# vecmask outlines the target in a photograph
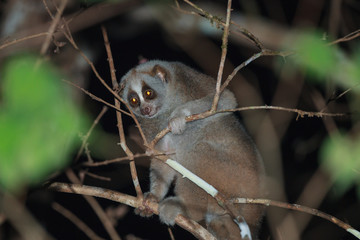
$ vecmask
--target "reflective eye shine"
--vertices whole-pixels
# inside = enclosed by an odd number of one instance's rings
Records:
[[[137,98],[133,97],[129,99],[131,100],[130,101],[131,105],[136,106],[139,104],[139,100]]]
[[[153,95],[153,91],[150,89],[146,90],[144,93],[146,94],[144,94],[147,98],[151,98]]]
[[[132,91],[130,91],[127,98],[129,103],[132,107],[136,107],[140,104],[140,100],[138,94],[137,96],[136,92]]]
[[[144,98],[150,100],[155,98],[156,96],[156,95],[155,91],[149,88],[145,90],[144,89],[143,94]]]

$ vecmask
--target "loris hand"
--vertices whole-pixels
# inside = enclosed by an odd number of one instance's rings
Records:
[[[153,215],[153,211],[150,209],[149,204],[150,203],[157,203],[158,201],[157,197],[150,192],[148,192],[144,194],[143,203],[143,205],[138,208],[137,208],[134,210],[135,214],[139,215],[143,217],[149,217]]]
[[[190,112],[186,109],[183,109],[179,110],[175,110],[171,115],[169,122],[169,127],[172,133],[175,134],[182,134],[184,131],[186,127],[186,116],[190,115]]]
[[[185,129],[186,122],[185,117],[176,117],[178,118],[174,118],[170,119],[169,125],[170,129],[173,134],[182,134]]]

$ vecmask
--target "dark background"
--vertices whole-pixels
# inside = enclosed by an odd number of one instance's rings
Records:
[[[64,14],[75,19],[68,24],[78,45],[91,59],[102,77],[111,83],[107,59],[100,27],[102,23],[108,31],[118,79],[137,63],[140,58],[180,61],[214,77],[217,73],[221,50],[221,31],[210,25],[204,26],[207,21],[203,18],[182,13],[170,7],[175,5],[172,1],[165,1],[160,7],[157,1],[123,1],[113,4],[112,11],[99,9],[89,16],[84,17],[87,11],[99,8],[99,3],[71,1]],[[272,111],[250,111],[238,113],[249,133],[256,142],[263,157],[269,177],[269,198],[291,203],[298,203],[318,209],[347,222],[355,228],[360,229],[360,206],[354,187],[342,195],[337,195],[329,174],[323,171],[319,162],[319,150],[325,138],[336,128],[349,132],[353,126],[350,118],[297,118],[296,114]],[[355,0],[322,0],[316,1],[270,0],[245,1],[233,0],[233,20],[257,36],[269,49],[280,50],[284,40],[300,29],[317,29],[334,40],[360,28],[360,2]],[[317,112],[324,107],[331,112],[349,112],[347,96],[326,105],[326,101],[343,90],[332,84],[313,84],[305,71],[289,71],[286,59],[279,57],[262,57],[240,71],[230,86],[239,101],[239,106],[265,105],[275,105]],[[100,237],[109,238],[99,220],[85,200],[80,195],[50,192],[41,188],[31,188],[24,198],[24,203],[49,233],[57,239],[86,239],[85,235],[73,224],[52,209],[51,203],[56,201],[74,213],[94,230]],[[296,234],[289,226],[301,227],[307,214],[294,214],[295,222],[284,221],[293,212],[270,207],[262,226],[260,239],[356,239],[344,230],[326,220],[314,217]],[[36,33],[36,27],[46,26],[50,21],[41,1],[9,1],[1,1],[2,35],[3,40]],[[67,77],[108,102],[113,103],[113,97],[101,84],[86,64],[78,62],[78,53],[67,43],[55,53],[56,48],[53,44],[46,55]],[[125,155],[120,148],[114,110],[109,110],[101,120],[99,125],[89,141],[89,149],[94,160],[101,161]],[[131,207],[122,207],[123,213],[115,228],[124,239],[131,239],[135,236],[141,239],[170,239],[167,227],[160,223],[156,215],[148,220],[135,215]],[[127,162],[104,167],[90,168],[90,172],[111,178],[111,181],[102,181],[86,176],[83,184],[112,189],[124,193],[135,195]],[[239,36],[231,34],[224,76],[228,75],[233,69],[258,51],[251,42]],[[0,62],[22,51],[38,52],[42,39],[36,39],[0,51]],[[75,90],[79,102],[93,120],[101,110],[103,105]],[[226,11],[226,1],[195,1],[199,6],[216,15],[223,17]],[[148,159],[136,159],[138,173],[143,191],[148,190]],[[5,26],[9,23],[12,12],[30,16],[11,32],[5,32]],[[9,223],[5,222],[0,227],[0,239],[15,239],[16,233]],[[347,53],[352,53],[360,42],[356,39],[339,46]],[[191,239],[192,235],[176,226],[173,230],[176,239]],[[127,140],[133,153],[144,152],[133,140]],[[107,200],[97,199],[104,208],[117,207],[116,203]],[[133,121],[125,116],[124,126],[127,136]],[[69,182],[65,174],[61,174],[51,181]],[[76,173],[80,173],[84,168],[77,163],[72,165]],[[179,0],[184,9],[194,10]],[[60,33],[56,40],[66,42]],[[20,11],[20,4],[25,6],[25,10]],[[87,161],[86,155],[79,162]]]

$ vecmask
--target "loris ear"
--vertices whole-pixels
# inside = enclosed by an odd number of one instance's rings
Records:
[[[169,75],[168,72],[166,70],[166,69],[159,65],[155,65],[152,70],[152,75],[157,77],[161,79],[165,84],[166,82],[167,84]]]
[[[125,79],[121,79],[119,83],[119,92],[118,93],[121,98],[123,93],[124,92],[125,86],[125,82],[126,80]]]

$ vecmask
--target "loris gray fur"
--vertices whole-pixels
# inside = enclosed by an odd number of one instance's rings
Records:
[[[213,78],[200,73],[181,63],[153,60],[137,66],[129,71],[121,80],[122,90],[121,95],[124,100],[128,102],[132,110],[136,115],[146,136],[147,140],[151,141],[161,130],[169,126],[171,130],[156,146],[158,150],[176,153],[170,157],[213,186],[228,198],[244,197],[255,198],[263,197],[264,173],[263,163],[253,142],[244,130],[242,125],[233,113],[220,113],[207,118],[186,123],[185,117],[194,114],[205,112],[211,108],[214,95],[216,82]],[[150,192],[145,194],[145,198],[159,202],[159,215],[162,222],[172,226],[178,213],[199,222],[204,221],[208,230],[219,239],[242,239],[239,228],[228,214],[224,214],[224,210],[217,204],[216,200],[189,180],[184,178],[164,163],[152,158],[150,172]],[[263,216],[263,208],[256,205],[238,204],[236,214],[243,216],[251,230],[252,239],[257,239],[259,224]],[[218,110],[231,109],[238,105],[232,92],[226,89],[222,94],[218,106]],[[165,197],[172,183],[174,183],[174,196]],[[150,216],[151,212],[137,209],[137,213],[143,216]]]

